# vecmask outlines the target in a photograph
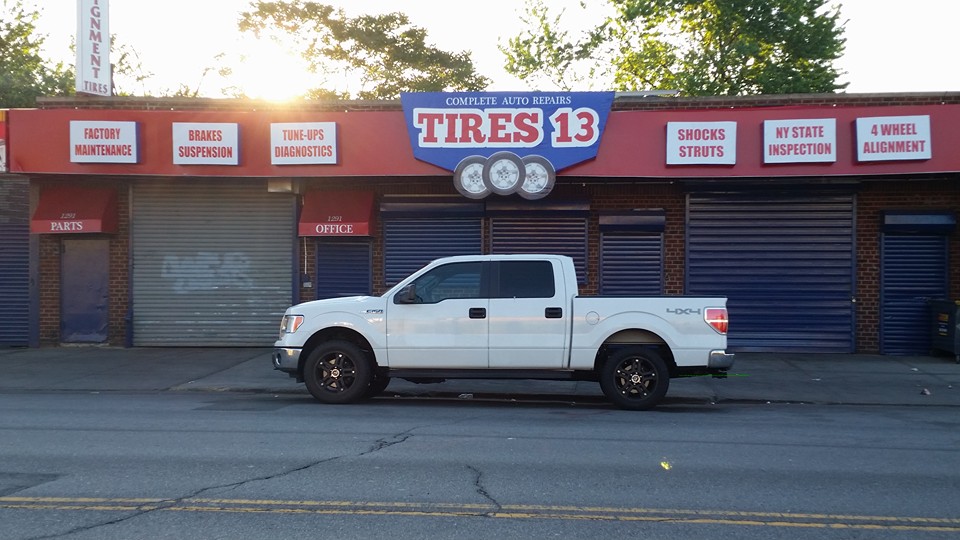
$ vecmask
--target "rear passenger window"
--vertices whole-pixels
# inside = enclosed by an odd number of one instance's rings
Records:
[[[499,277],[498,298],[552,298],[555,294],[554,272],[550,261],[499,261]]]

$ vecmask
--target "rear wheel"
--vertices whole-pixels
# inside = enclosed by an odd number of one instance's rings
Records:
[[[319,346],[310,354],[304,366],[304,380],[308,390],[314,398],[325,403],[349,403],[363,398],[371,383],[372,373],[370,362],[366,354],[354,344],[346,341],[330,341]]]
[[[609,400],[619,407],[628,410],[647,410],[656,406],[666,394],[669,384],[669,372],[665,363],[658,354],[650,350],[641,348],[627,348],[616,352],[610,357],[601,370],[600,379],[601,388]]]

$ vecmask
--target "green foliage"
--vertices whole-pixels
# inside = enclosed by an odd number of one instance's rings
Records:
[[[726,95],[816,93],[833,92],[847,86],[836,82],[840,74],[832,64],[843,54],[844,46],[838,8],[828,7],[825,0],[606,0],[614,13],[596,27],[587,31],[577,41],[555,30],[561,18],[551,18],[541,0],[527,0],[528,29],[503,47],[507,71],[523,79],[543,76],[564,89],[577,66],[590,61],[589,82],[600,78],[619,91],[660,89],[678,90],[685,95]]]
[[[576,69],[576,65],[592,58],[595,50],[602,42],[602,29],[588,33],[581,42],[571,43],[569,31],[562,28],[563,12],[553,17],[542,0],[528,0],[525,11],[520,20],[530,29],[527,33],[509,39],[507,46],[499,48],[506,54],[507,61],[505,67],[508,72],[523,80],[545,78],[552,85],[562,90],[571,91],[574,86],[584,84],[596,74],[596,69],[592,66],[586,74],[579,73]],[[585,9],[584,3],[580,6]]]
[[[129,96],[136,95],[136,88],[138,87],[142,95],[149,95],[146,84],[153,76],[153,72],[148,72],[144,67],[138,51],[130,45],[119,43],[115,35],[111,35],[111,59],[114,88],[114,94],[121,96]]]
[[[258,1],[251,4],[252,10],[241,14],[239,25],[240,31],[253,32],[258,38],[262,33],[277,32],[295,40],[311,71],[318,75],[318,87],[310,91],[309,97],[375,99],[396,99],[404,91],[482,90],[490,83],[488,79],[476,73],[469,52],[450,53],[428,45],[426,31],[411,24],[407,16],[401,13],[347,17],[342,10],[335,10],[332,6],[302,0],[272,2]],[[355,85],[360,89],[350,92],[349,85]]]
[[[36,22],[40,15],[39,11],[26,9],[21,0],[4,0],[3,7],[6,14],[0,22],[0,108],[35,107],[37,97],[70,95],[74,93],[74,73],[61,63],[51,64],[41,57],[41,49],[46,36],[36,34]]]

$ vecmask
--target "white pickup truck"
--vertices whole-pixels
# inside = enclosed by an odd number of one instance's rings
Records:
[[[272,360],[275,368],[297,378],[318,401],[347,404],[383,392],[392,377],[417,381],[453,379],[537,379],[598,381],[606,397],[621,409],[642,410],[656,406],[666,394],[670,378],[691,375],[723,376],[733,363],[733,355],[725,353],[727,324],[726,298],[660,297],[579,297],[573,259],[558,255],[488,255],[451,257],[435,260],[378,297],[351,297],[312,301],[290,307],[283,317]]]

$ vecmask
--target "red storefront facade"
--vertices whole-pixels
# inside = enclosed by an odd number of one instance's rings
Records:
[[[574,255],[585,294],[724,294],[730,298],[731,342],[735,350],[916,353],[929,346],[930,319],[919,298],[960,296],[955,214],[960,205],[960,152],[960,94],[807,95],[704,99],[616,96],[594,158],[558,171],[552,193],[536,201],[512,195],[470,199],[457,192],[452,171],[415,159],[400,102],[317,103],[285,106],[237,101],[161,99],[47,99],[40,109],[7,112],[8,181],[25,178],[29,191],[29,252],[32,308],[27,311],[34,345],[79,342],[134,346],[217,345],[270,346],[281,311],[287,304],[322,297],[380,293],[431,257],[447,254],[548,251]],[[314,149],[278,150],[278,125]],[[292,154],[314,158],[311,164],[276,159]],[[77,289],[96,289],[95,298],[78,298]]]

